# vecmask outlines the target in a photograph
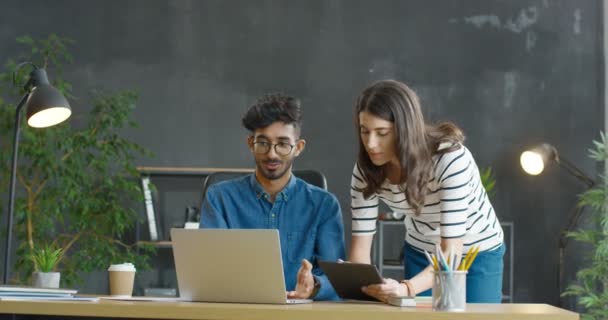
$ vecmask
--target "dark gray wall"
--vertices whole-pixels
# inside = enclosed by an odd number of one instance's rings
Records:
[[[377,1],[258,1],[133,1],[5,1],[0,2],[0,62],[19,51],[13,39],[24,34],[43,37],[50,31],[76,39],[74,63],[66,73],[80,99],[73,101],[74,112],[83,114],[88,108],[86,97],[91,88],[115,89],[129,88],[138,90],[141,99],[135,114],[141,127],[126,134],[156,153],[156,158],[138,160],[140,165],[220,167],[249,167],[252,162],[239,121],[246,108],[257,97],[270,91],[281,91],[300,97],[304,105],[304,136],[308,142],[306,151],[296,162],[298,168],[318,168],[327,175],[330,190],[339,197],[344,210],[349,239],[349,180],[356,152],[352,115],[352,104],[359,91],[375,79],[394,78],[407,82],[419,93],[429,120],[449,119],[460,125],[468,136],[467,143],[481,167],[494,166],[498,182],[498,193],[493,202],[500,219],[515,222],[515,302],[557,303],[557,240],[568,211],[584,187],[572,177],[552,167],[541,177],[524,176],[517,161],[522,148],[545,140],[555,145],[561,153],[589,173],[596,173],[595,163],[586,156],[592,139],[597,137],[603,125],[603,76],[602,5],[601,1],[487,1]]]

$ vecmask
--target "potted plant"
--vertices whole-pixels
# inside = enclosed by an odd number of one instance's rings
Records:
[[[138,210],[143,202],[143,194],[139,181],[140,176],[134,165],[135,157],[150,156],[149,152],[139,145],[124,138],[123,134],[126,129],[137,126],[130,116],[137,103],[137,93],[127,90],[109,94],[94,91],[90,101],[74,95],[70,83],[63,78],[63,65],[72,61],[68,48],[72,44],[71,40],[52,34],[45,39],[37,40],[26,36],[16,39],[24,48],[23,54],[19,56],[18,61],[30,61],[48,70],[53,85],[63,93],[71,102],[73,114],[69,121],[44,130],[37,130],[22,123],[17,174],[14,231],[18,239],[15,264],[11,267],[11,283],[27,283],[36,267],[30,257],[42,243],[52,243],[55,249],[59,249],[63,275],[60,280],[68,286],[82,282],[82,276],[88,272],[105,269],[114,261],[130,261],[142,269],[147,269],[149,257],[153,250],[152,246],[139,246],[130,236],[138,218]],[[16,64],[14,60],[8,60],[5,71],[0,73],[0,181],[8,181],[13,125],[15,117],[15,103],[20,95],[20,88],[11,83]],[[24,70],[16,75],[17,79],[24,79],[28,70]],[[7,189],[9,183],[0,183],[0,194]]]
[[[577,298],[578,304],[584,308],[583,319],[608,319],[608,313],[608,188],[608,182],[606,174],[599,174],[595,187],[581,194],[578,206],[586,206],[591,217],[593,223],[591,228],[570,232],[568,236],[580,242],[587,244],[590,249],[588,260],[588,265],[577,272],[577,283],[568,287],[562,296],[573,296]],[[604,165],[608,159],[608,152],[606,135],[602,132],[600,141],[593,141],[594,149],[590,150],[590,157]]]
[[[60,272],[56,272],[56,267],[61,259],[62,255],[62,249],[44,245],[39,247],[35,247],[32,251],[30,257],[34,265],[35,270],[32,277],[32,284],[34,287],[59,288],[60,280]]]

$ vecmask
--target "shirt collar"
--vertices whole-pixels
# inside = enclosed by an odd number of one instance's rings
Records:
[[[276,200],[282,199],[283,201],[287,201],[291,198],[294,193],[296,182],[296,177],[291,172],[291,176],[287,185],[276,195]],[[255,193],[257,198],[269,198],[269,194],[264,190],[262,186],[257,180],[255,173],[251,174],[249,179],[251,188]]]

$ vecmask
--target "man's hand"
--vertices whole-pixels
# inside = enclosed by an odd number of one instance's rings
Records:
[[[389,279],[385,278],[383,284],[376,284],[367,286],[362,288],[362,291],[368,295],[373,297],[383,302],[387,303],[389,297],[394,296],[404,296],[408,295],[407,288],[402,284],[393,279]]]
[[[314,286],[314,278],[312,272],[312,264],[307,260],[303,258],[301,266],[297,274],[297,281],[295,291],[287,291],[287,298],[294,299],[308,299],[313,292]]]

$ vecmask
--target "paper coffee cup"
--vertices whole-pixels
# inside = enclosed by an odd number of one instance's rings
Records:
[[[109,280],[110,295],[120,297],[128,297],[132,296],[134,281],[136,270],[133,264],[129,263],[125,263],[121,264],[113,264],[108,268]]]

